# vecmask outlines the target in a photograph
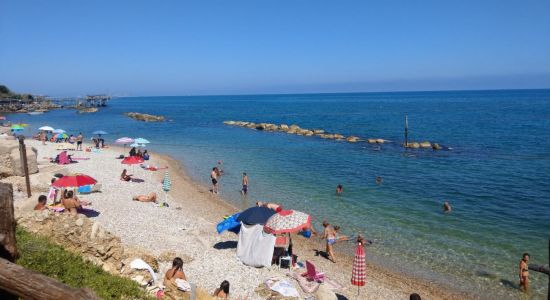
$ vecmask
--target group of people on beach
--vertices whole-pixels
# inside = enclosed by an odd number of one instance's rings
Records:
[[[38,203],[35,205],[34,210],[42,210],[51,209],[55,211],[63,210],[64,212],[69,213],[73,216],[76,216],[79,210],[82,210],[84,206],[90,205],[91,204],[85,201],[81,201],[76,194],[75,190],[71,189],[58,189],[52,186],[49,191],[48,196],[44,195],[40,195],[38,198]],[[52,184],[58,179],[54,177],[51,181]],[[52,205],[48,205],[48,201],[49,199]]]
[[[142,160],[149,160],[150,157],[148,152],[146,149],[143,151],[140,150],[142,149],[136,149],[136,147],[132,147],[130,151],[129,152],[129,156],[136,156],[142,158],[144,159]]]

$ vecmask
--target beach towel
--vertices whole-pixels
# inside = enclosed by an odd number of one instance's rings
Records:
[[[228,230],[237,234],[240,232],[240,222],[236,221],[237,217],[241,214],[237,213],[228,217],[224,220],[217,224],[217,230],[218,234],[220,234],[226,230]]]
[[[272,278],[265,281],[266,286],[270,289],[280,294],[285,297],[293,297],[297,298],[299,297],[299,293],[298,292],[290,282],[286,280],[281,280],[276,278]]]
[[[300,287],[305,293],[310,294],[314,293],[319,287],[321,283],[314,281],[309,281],[304,277],[300,274],[296,272],[292,272],[287,274],[287,276],[291,277],[297,281]]]
[[[274,250],[275,240],[275,236],[271,234],[268,234],[263,231],[263,225],[248,225],[241,222],[241,229],[239,234],[239,238],[237,246],[237,256],[240,261],[246,265],[256,267],[269,267],[271,264]]]
[[[92,188],[92,186],[91,185],[88,185],[84,186],[78,187],[78,193],[82,194],[86,194],[91,192]]]
[[[157,281],[157,277],[152,268],[152,267],[142,260],[140,259],[135,259],[130,263],[130,267],[133,269],[144,269],[148,270],[152,277],[155,283]]]

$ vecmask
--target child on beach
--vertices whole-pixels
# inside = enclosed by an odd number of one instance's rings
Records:
[[[35,205],[34,210],[43,210],[47,209],[46,202],[47,204],[47,197],[44,195],[40,195],[38,199],[38,203]]]

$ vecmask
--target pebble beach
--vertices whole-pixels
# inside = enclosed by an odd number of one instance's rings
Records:
[[[214,226],[226,215],[234,213],[238,210],[223,199],[223,195],[212,195],[208,188],[191,180],[178,162],[170,157],[153,153],[148,164],[160,167],[166,167],[172,182],[172,190],[165,195],[161,182],[166,170],[150,171],[141,168],[137,165],[132,166],[122,165],[117,157],[124,152],[121,147],[104,148],[99,152],[69,151],[78,162],[67,165],[53,165],[46,159],[57,155],[56,144],[41,145],[39,141],[27,140],[27,145],[38,150],[38,161],[40,172],[31,176],[31,184],[48,181],[54,174],[59,172],[87,174],[95,178],[101,186],[101,192],[83,195],[81,199],[91,202],[90,208],[98,213],[93,219],[113,234],[120,237],[123,244],[142,248],[155,255],[170,250],[191,259],[183,268],[191,282],[211,292],[225,279],[231,283],[232,298],[238,299],[245,296],[249,299],[264,299],[253,291],[267,279],[273,277],[286,278],[287,269],[269,268],[254,268],[243,265],[235,256],[237,236],[228,232],[218,235]],[[427,282],[382,270],[367,263],[367,285],[361,288],[359,296],[356,287],[350,284],[352,256],[341,253],[339,261],[335,264],[320,256],[316,256],[316,250],[324,250],[324,242],[317,238],[307,239],[296,236],[294,244],[300,261],[310,260],[331,278],[344,286],[335,292],[348,299],[406,299],[410,293],[417,292],[427,299],[464,299],[470,297],[438,288]],[[27,199],[20,190],[16,195],[16,214],[21,215],[31,211],[39,194],[35,191],[32,198]],[[156,192],[161,203],[165,198],[170,207],[160,207],[152,203],[143,203],[131,200],[133,196]],[[144,182],[126,182],[119,180],[120,174],[124,168]],[[171,266],[161,265],[160,276]]]

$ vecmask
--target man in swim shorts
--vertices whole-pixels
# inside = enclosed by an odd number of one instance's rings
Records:
[[[218,194],[218,174],[217,169],[215,166],[212,170],[211,175],[212,185],[213,185],[212,189],[212,193],[217,194]]]
[[[246,173],[243,173],[242,182],[242,193],[246,195],[248,190],[248,185],[249,181],[248,177]]]

